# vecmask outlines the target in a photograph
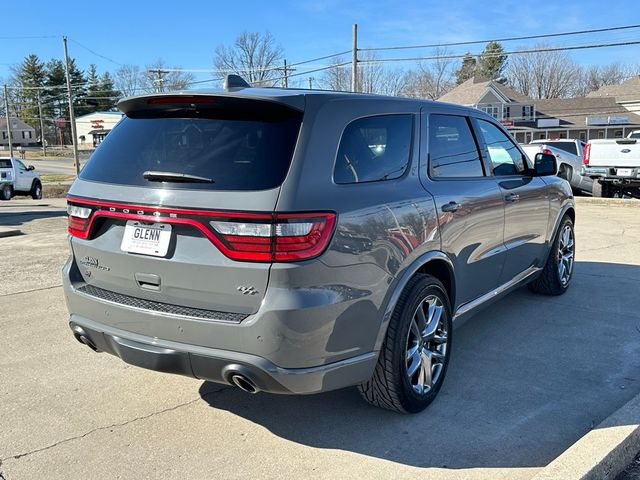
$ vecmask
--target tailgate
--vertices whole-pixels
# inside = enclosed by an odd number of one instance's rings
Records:
[[[249,315],[257,311],[266,292],[270,266],[268,235],[281,184],[291,164],[303,113],[285,105],[245,99],[188,96],[186,105],[181,104],[183,97],[163,97],[138,98],[139,110],[126,110],[127,115],[113,130],[95,152],[72,187],[69,193],[71,246],[78,270],[76,287],[88,286],[103,299],[120,297],[135,306],[137,299],[190,308]]]
[[[610,140],[590,142],[590,153],[589,166],[626,167],[640,167],[640,143],[635,139],[621,139],[619,140]]]

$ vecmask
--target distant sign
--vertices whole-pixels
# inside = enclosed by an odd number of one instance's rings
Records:
[[[608,119],[608,123],[611,124],[628,124],[629,122],[629,117],[624,115],[619,115],[621,116],[609,116]]]
[[[104,129],[104,120],[96,119],[98,120],[91,120],[91,128],[94,129]]]
[[[57,128],[61,130],[65,128],[66,120],[66,118],[64,117],[60,117],[56,119],[55,119],[54,123]]]
[[[546,118],[544,119],[538,119],[537,122],[537,127],[540,128],[558,127],[559,125],[559,119],[553,118]]]
[[[629,117],[625,115],[619,115],[617,116],[592,116],[586,117],[586,125],[590,126],[603,125],[610,125],[625,124],[629,123]]]
[[[514,121],[512,120],[502,120],[501,123],[505,126],[514,126]]]

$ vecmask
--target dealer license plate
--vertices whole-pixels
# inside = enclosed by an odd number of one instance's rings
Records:
[[[633,169],[629,168],[618,168],[616,174],[617,172],[617,176],[631,176],[633,172]]]
[[[126,252],[142,254],[162,257],[166,255],[167,253],[171,237],[171,225],[162,223],[147,224],[137,221],[129,220],[126,225],[125,230],[121,244],[121,250]]]

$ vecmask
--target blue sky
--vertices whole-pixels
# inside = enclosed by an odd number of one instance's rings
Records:
[[[337,0],[295,1],[205,1],[163,2],[107,0],[99,2],[57,1],[37,1],[9,2],[3,8],[3,18],[13,18],[0,31],[0,80],[8,78],[10,65],[20,62],[25,55],[33,52],[45,60],[62,57],[61,39],[5,39],[11,36],[64,35],[117,62],[145,65],[159,58],[166,60],[169,65],[197,69],[206,69],[212,66],[215,46],[230,43],[242,31],[270,31],[283,47],[289,63],[351,49],[351,23],[359,23],[359,42],[361,47],[373,47],[462,41],[587,29],[640,23],[640,11],[636,0],[610,2],[583,0],[566,0],[562,2],[530,1],[503,1],[483,2],[468,0],[390,2],[378,0],[341,2]],[[575,52],[570,54],[577,62],[585,65],[618,61],[640,65],[640,45]],[[640,40],[640,29],[551,39],[552,45],[565,45]],[[116,70],[118,65],[97,56],[71,41],[69,54],[76,59],[82,69],[95,62],[99,71]],[[430,51],[389,52],[386,56],[413,56]],[[504,43],[505,49],[531,46],[533,42]],[[482,45],[451,49],[456,53],[469,49],[473,52],[482,51]],[[197,79],[207,78],[208,74],[199,72]],[[411,67],[399,63],[396,67]]]

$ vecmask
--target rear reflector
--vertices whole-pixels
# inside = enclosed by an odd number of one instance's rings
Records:
[[[336,220],[336,214],[332,212],[276,213],[216,211],[123,204],[84,199],[68,196],[68,232],[73,236],[84,239],[91,239],[92,227],[96,219],[107,217],[123,220],[130,219],[153,223],[162,222],[189,226],[199,230],[228,258],[240,261],[265,262],[285,262],[307,260],[319,256],[327,247],[332,236]]]

